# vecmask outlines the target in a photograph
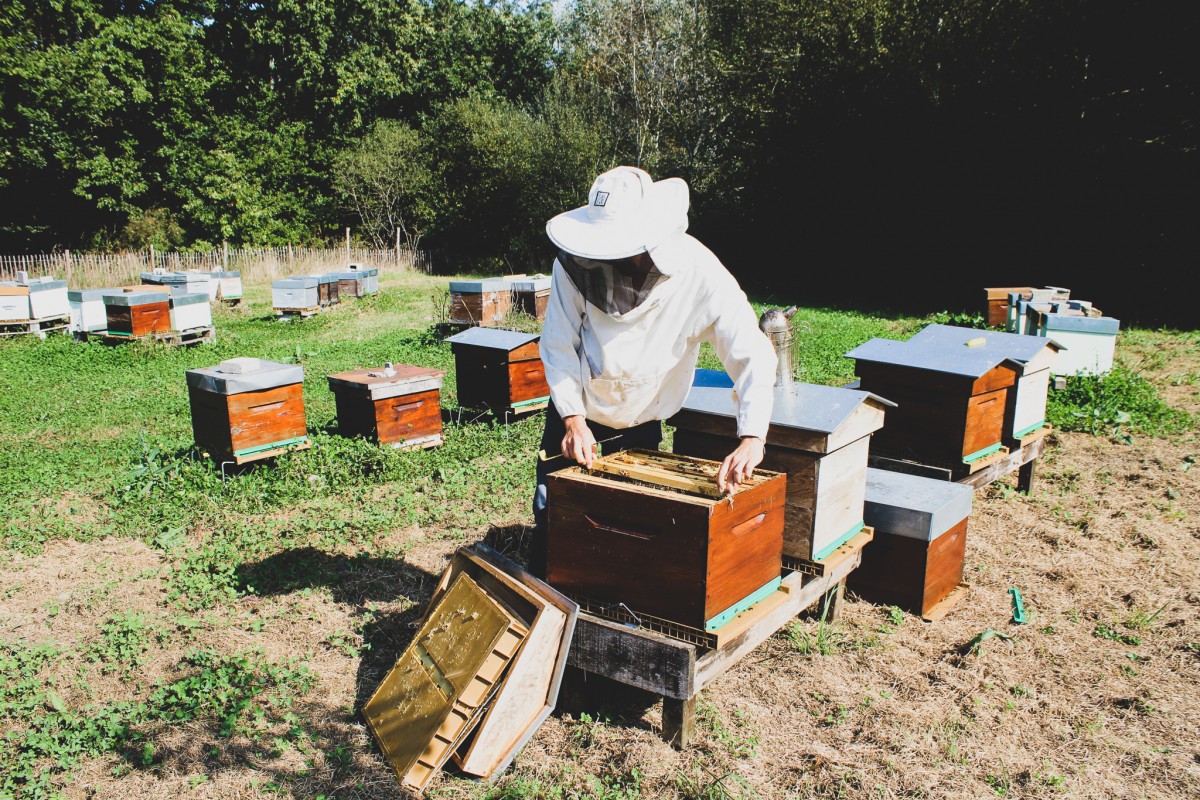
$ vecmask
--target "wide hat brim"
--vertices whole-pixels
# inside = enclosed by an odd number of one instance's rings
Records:
[[[631,218],[617,219],[596,219],[589,216],[587,205],[560,214],[549,220],[546,227],[547,235],[556,246],[574,255],[599,260],[611,260],[625,258],[650,250],[676,235],[685,231],[687,226],[688,190],[686,182],[678,178],[669,178],[651,184],[640,213]]]

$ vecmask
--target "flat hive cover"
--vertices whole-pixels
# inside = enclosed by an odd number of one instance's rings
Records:
[[[166,292],[125,292],[117,294],[104,294],[104,301],[106,305],[125,307],[168,302],[170,295]]]
[[[512,288],[508,281],[502,278],[491,278],[491,279],[457,281],[449,281],[449,291],[457,293],[476,293],[500,291],[508,291]]]
[[[919,341],[915,340],[903,341],[875,338],[847,353],[845,357],[861,361],[881,363],[974,378],[983,376],[1004,361],[1010,361],[1020,368],[1022,364],[1006,355],[999,355],[985,347],[967,347],[964,343],[939,340]]]
[[[472,327],[444,340],[452,344],[474,346],[502,350],[507,352],[539,339],[541,334],[528,333],[497,328],[479,327]]]
[[[973,349],[988,353],[998,362],[1006,356],[1020,362],[1025,363],[1033,359],[1048,346],[1058,349],[1065,349],[1061,344],[1045,337],[951,326],[938,324],[930,324],[910,338],[909,342],[943,342],[951,346],[964,346],[966,342],[982,337],[985,343]]]
[[[774,388],[774,403],[771,419],[771,425],[829,434],[838,430],[861,404],[869,399],[894,407],[892,402],[866,391],[797,382]],[[720,416],[736,418],[737,408],[731,388],[693,385],[681,409]]]
[[[373,399],[427,390],[441,387],[445,371],[412,365],[394,364],[392,368],[394,375],[374,374],[384,372],[383,366],[341,372],[329,375],[328,380],[331,389],[339,388],[368,393]]]
[[[246,392],[263,390],[302,382],[304,374],[302,366],[263,360],[259,364],[259,369],[241,373],[226,373],[218,367],[198,368],[186,371],[188,387],[224,395],[240,394]]]
[[[974,491],[972,487],[958,483],[868,467],[864,512],[864,522],[879,532],[928,541],[932,541],[970,515]]]
[[[299,276],[282,279],[277,279],[272,282],[273,288],[291,289],[300,288],[314,288],[319,285],[319,281],[317,277],[303,276]]]

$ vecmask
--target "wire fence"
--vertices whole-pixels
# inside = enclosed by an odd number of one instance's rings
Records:
[[[139,284],[141,272],[152,272],[155,268],[181,272],[188,269],[240,271],[244,282],[257,283],[291,275],[324,273],[345,270],[352,262],[384,271],[414,271],[428,273],[432,271],[432,260],[429,252],[403,248],[386,250],[284,247],[223,249],[206,252],[157,252],[153,250],[109,254],[64,252],[49,254],[21,255],[0,255],[0,280],[15,280],[22,271],[30,278],[46,276],[67,281],[69,288],[103,288]]]

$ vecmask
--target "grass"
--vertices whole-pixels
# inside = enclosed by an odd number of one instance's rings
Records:
[[[61,336],[0,342],[0,561],[25,563],[59,542],[104,539],[143,543],[153,557],[143,606],[122,608],[117,585],[102,582],[91,593],[93,628],[74,639],[0,642],[0,797],[50,798],[60,795],[83,759],[107,757],[118,772],[151,769],[163,758],[163,735],[198,720],[208,721],[218,744],[240,736],[267,753],[291,747],[320,749],[329,768],[342,775],[352,768],[353,751],[344,739],[330,738],[292,721],[290,703],[314,688],[311,662],[320,656],[385,669],[372,645],[391,636],[418,612],[426,576],[408,560],[421,541],[474,542],[491,529],[527,523],[541,423],[538,416],[505,425],[485,418],[453,422],[457,404],[452,353],[431,331],[444,304],[446,277],[385,274],[382,293],[300,322],[274,319],[267,285],[247,285],[244,307],[214,309],[217,343],[194,348],[83,343]],[[303,365],[306,418],[312,448],[234,471],[226,480],[192,440],[185,373],[239,355]],[[388,361],[444,369],[445,444],[433,450],[403,452],[335,435],[335,406],[326,375]],[[892,318],[819,309],[797,311],[793,355],[799,379],[838,386],[853,378],[853,362],[843,354],[874,336],[903,339],[934,318]],[[1180,422],[1173,413],[1155,411],[1143,386],[1121,373],[1107,383],[1054,398],[1059,412],[1105,429],[1124,410],[1146,435],[1170,434]],[[555,779],[518,774],[478,790],[477,797],[656,797],[636,770],[616,769]],[[761,735],[737,712],[722,719],[712,708],[700,715],[723,758],[753,762]],[[847,648],[847,635],[827,622],[827,606],[814,625],[796,622],[783,635],[795,652],[829,657]],[[749,797],[737,775],[691,765],[676,774],[680,797]],[[286,625],[325,626],[311,636],[315,649],[284,660],[241,647],[235,634],[287,637]],[[570,735],[581,752],[607,739],[610,723],[581,716]],[[48,627],[81,614],[52,595],[41,599]],[[819,724],[836,728],[851,713],[843,706],[823,704]],[[326,595],[343,616],[327,620],[302,607]],[[1133,646],[1134,635],[1099,624],[1092,636]],[[1162,610],[1129,617],[1124,627],[1138,632],[1150,628]],[[67,691],[85,676],[97,682],[94,694]],[[104,680],[126,684],[127,697],[105,695]],[[901,610],[885,611],[891,632],[905,624]],[[256,615],[268,598],[287,598],[270,614]],[[139,674],[157,661],[168,668],[152,680]],[[720,367],[710,347],[705,347],[701,367]],[[19,584],[0,595],[6,602],[22,594]]]

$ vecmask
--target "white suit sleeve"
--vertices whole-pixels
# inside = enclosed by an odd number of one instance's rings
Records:
[[[586,302],[557,260],[553,264],[551,288],[540,343],[540,353],[554,406],[562,417],[585,414],[580,365],[581,332]]]
[[[760,329],[752,306],[734,278],[721,266],[708,301],[715,318],[708,337],[725,369],[734,382],[734,390],[738,399],[737,428],[739,436],[757,436],[765,440],[773,408],[777,358],[770,340]]]

